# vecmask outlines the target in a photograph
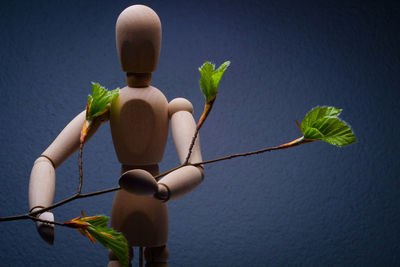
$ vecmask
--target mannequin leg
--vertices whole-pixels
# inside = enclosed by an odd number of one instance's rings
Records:
[[[146,248],[144,253],[146,261],[146,267],[168,267],[168,263],[169,253],[168,248],[165,244],[164,246],[156,247]]]
[[[110,249],[108,255],[109,256],[109,260],[108,267],[122,267],[122,266],[118,260],[118,259],[115,255]],[[131,247],[129,247],[129,266],[132,267],[132,263],[131,262],[133,258],[133,248]]]

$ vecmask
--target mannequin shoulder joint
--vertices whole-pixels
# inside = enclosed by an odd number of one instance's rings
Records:
[[[175,113],[179,111],[187,111],[192,114],[193,114],[193,106],[189,100],[182,98],[176,98],[169,102],[168,107],[168,113],[170,118],[174,113]]]

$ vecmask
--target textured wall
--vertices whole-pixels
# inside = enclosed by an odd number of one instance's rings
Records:
[[[400,266],[400,230],[399,133],[400,3],[361,4],[357,1],[322,1],[318,3],[299,4],[295,1],[142,1],[158,13],[163,24],[163,41],[159,66],[153,77],[153,85],[161,89],[169,99],[181,96],[190,99],[194,105],[196,119],[202,111],[203,99],[198,86],[199,75],[196,69],[207,59],[219,64],[228,59],[233,62],[223,79],[215,108],[200,133],[204,159],[275,145],[299,137],[299,132],[294,122],[316,105],[333,105],[344,109],[343,118],[351,124],[360,142],[342,149],[320,143],[207,166],[205,182],[191,194],[170,204],[170,262],[172,266]],[[0,173],[0,217],[26,212],[29,175],[33,162],[72,118],[84,108],[91,81],[99,82],[109,88],[124,86],[124,80],[115,51],[114,29],[117,16],[132,1],[3,1],[0,10]],[[31,220],[0,223],[0,266],[105,266],[107,261],[106,251],[99,245],[93,246],[73,230],[57,227],[55,244],[52,248],[40,239]],[[91,140],[84,151],[85,192],[116,186],[119,166],[113,150],[109,127],[105,124]],[[109,194],[74,202],[54,210],[57,221],[63,221],[78,216],[82,209],[88,214],[109,214],[113,196]],[[74,193],[77,185],[77,155],[73,155],[57,172],[56,201]],[[169,140],[162,170],[166,170],[179,164],[173,145]]]

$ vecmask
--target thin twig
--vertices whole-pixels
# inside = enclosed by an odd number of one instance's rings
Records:
[[[29,216],[35,216],[46,211],[56,208],[74,200],[78,198],[80,198],[79,195],[76,194],[63,200],[57,203],[45,208],[40,209],[34,212],[30,212],[30,213],[13,216],[5,217],[0,217],[0,221],[8,221],[24,219],[29,219]]]
[[[180,165],[174,168],[164,172],[155,176],[153,177],[158,181],[164,176],[170,173],[183,167],[187,165],[186,163],[186,165],[182,164],[183,165]]]
[[[238,157],[243,157],[258,154],[275,150],[280,150],[289,148],[314,141],[316,140],[307,140],[302,137],[290,142],[277,146],[266,148],[259,150],[243,153],[234,154],[227,156],[205,161],[194,163],[187,164],[185,165],[183,164],[167,171],[158,175],[154,177],[157,180],[166,175],[176,170],[188,165],[196,166],[203,165],[231,159]],[[63,205],[76,199],[85,198],[98,195],[116,191],[121,189],[119,186],[114,188],[106,189],[98,191],[85,194],[76,194],[46,208],[41,209],[34,212],[29,213],[20,215],[5,217],[0,217],[0,221],[8,221],[26,219],[33,219],[30,217],[34,217],[39,214]]]
[[[121,189],[120,187],[113,187],[115,188],[106,189],[98,191],[85,194],[80,194],[78,198],[85,198],[94,196],[106,193],[117,191]]]
[[[212,109],[214,102],[216,98],[214,98],[214,99],[207,103],[205,105],[203,113],[200,118],[197,125],[196,126],[196,130],[194,135],[191,141],[191,143],[189,147],[188,153],[184,162],[183,165],[187,165],[189,161],[190,157],[192,153],[192,150],[194,146],[200,129],[204,123]]]
[[[61,201],[46,208],[43,208],[31,213],[23,214],[14,216],[4,217],[0,217],[0,222],[3,221],[9,221],[27,219],[33,219],[30,217],[33,217],[41,213],[45,212],[63,205],[74,200],[84,198],[90,197],[98,195],[116,191],[122,189],[119,187],[114,187],[116,188],[112,188],[93,192],[85,194],[76,195],[78,194],[76,194]]]
[[[266,148],[259,150],[243,153],[234,154],[227,156],[214,159],[190,164],[194,166],[204,165],[220,161],[232,159],[238,157],[243,157],[258,154],[267,152],[275,150],[280,150],[289,148],[314,141],[315,140],[306,140],[301,137],[291,142],[278,146]]]
[[[82,165],[83,163],[82,154],[83,150],[84,142],[81,142],[79,148],[79,158],[78,156],[79,164],[79,184],[77,192],[77,195],[80,195],[81,193],[82,188],[83,184],[83,169]]]
[[[36,217],[32,216],[28,216],[28,218],[34,221],[38,221],[43,223],[52,224],[60,226],[69,226],[63,223],[52,221],[51,221],[40,219]]]
[[[27,219],[29,218],[28,216],[30,215],[26,214],[21,214],[23,215],[10,216],[6,217],[2,217],[0,218],[0,222],[6,221],[10,221],[19,220]]]
[[[49,210],[56,208],[74,200],[79,198],[79,195],[75,194],[75,195],[69,197],[57,203],[50,206],[36,211],[28,214],[34,216]]]
[[[183,164],[183,165],[187,165],[189,161],[192,151],[193,148],[198,135],[199,131],[200,128],[196,128],[196,130],[191,142],[187,156],[184,163]]]

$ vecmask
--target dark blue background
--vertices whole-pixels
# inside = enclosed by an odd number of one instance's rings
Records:
[[[197,68],[207,59],[219,64],[230,59],[232,64],[223,78],[215,107],[200,134],[204,159],[276,145],[296,138],[301,134],[294,123],[315,105],[332,105],[344,109],[342,117],[352,125],[359,142],[341,149],[319,142],[287,150],[207,165],[205,181],[194,192],[169,204],[170,216],[170,233],[169,242],[171,266],[400,266],[400,219],[399,142],[400,21],[399,3],[383,2],[373,4],[356,1],[328,1],[301,3],[289,1],[143,1],[159,14],[163,27],[162,51],[157,71],[153,75],[153,85],[162,90],[169,100],[178,97],[188,98],[194,105],[196,119],[201,115],[204,100],[198,85],[199,75]],[[0,174],[0,217],[27,212],[29,175],[33,162],[72,118],[84,108],[91,81],[96,81],[111,89],[124,86],[124,75],[121,71],[115,49],[115,21],[122,10],[135,1],[3,1],[0,10]],[[31,220],[0,223],[0,266],[107,266],[106,250],[98,244],[94,247],[74,230],[57,226],[55,243],[52,248],[41,240]],[[114,152],[108,124],[104,125],[84,149],[85,192],[116,186],[120,166]],[[79,200],[54,210],[56,220],[63,221],[79,216],[81,209],[88,215],[110,214],[113,193],[89,199]],[[56,201],[75,193],[78,179],[77,155],[73,155],[57,172]],[[161,168],[166,171],[179,163],[170,139]]]

